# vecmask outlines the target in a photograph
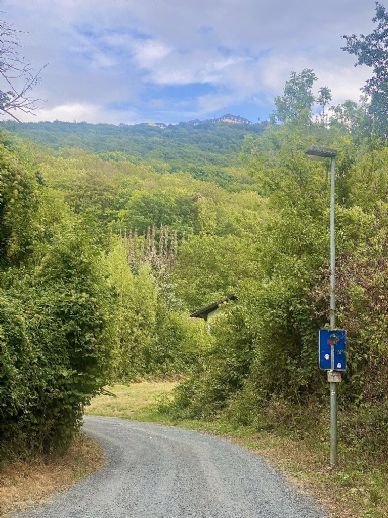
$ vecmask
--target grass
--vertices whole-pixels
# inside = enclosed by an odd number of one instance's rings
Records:
[[[103,450],[91,439],[80,433],[64,456],[56,456],[42,457],[29,462],[16,462],[8,464],[0,469],[0,516],[5,516],[42,502],[53,493],[66,488],[72,484],[100,468],[104,462]]]
[[[163,420],[162,416],[158,414],[155,408],[155,403],[160,395],[167,394],[173,390],[178,382],[166,381],[145,381],[128,385],[117,384],[113,386],[106,387],[106,391],[111,395],[106,394],[95,397],[90,406],[86,407],[85,411],[86,415],[94,415],[126,418],[144,421]]]
[[[172,382],[151,382],[147,381],[130,385],[116,385],[107,388],[113,395],[97,396],[87,410],[87,414],[111,416],[175,425],[185,428],[198,430],[222,436],[265,457],[285,473],[288,479],[302,491],[307,492],[320,502],[332,518],[383,518],[388,516],[388,466],[368,465],[365,455],[359,463],[355,452],[340,451],[339,464],[335,469],[328,468],[328,443],[320,437],[307,436],[302,439],[291,438],[288,433],[259,431],[249,427],[235,426],[224,420],[207,421],[191,420],[172,420],[158,409],[157,401],[160,396],[169,395],[178,383]]]

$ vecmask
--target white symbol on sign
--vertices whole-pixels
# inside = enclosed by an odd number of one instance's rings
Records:
[[[330,355],[329,354],[325,354],[324,356],[325,360],[329,360],[330,359]]]
[[[341,363],[337,363],[337,368],[341,368],[342,364],[341,366]]]

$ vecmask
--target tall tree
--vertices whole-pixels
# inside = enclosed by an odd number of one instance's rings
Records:
[[[329,108],[331,112],[329,119],[330,127],[341,127],[351,133],[355,133],[359,132],[362,136],[366,129],[367,131],[369,126],[368,121],[369,119],[368,108],[366,100],[359,104],[351,100],[347,100],[343,103]]]
[[[372,20],[376,25],[373,31],[368,35],[361,34],[360,36],[353,34],[349,36],[344,35],[343,37],[346,41],[346,45],[341,49],[357,56],[358,60],[355,66],[360,65],[367,65],[373,69],[373,76],[368,80],[362,90],[370,97],[370,104],[369,111],[372,117],[375,131],[384,138],[388,138],[388,12],[382,4],[376,1],[376,13]]]
[[[322,125],[325,126],[327,125],[327,112],[325,111],[326,107],[332,99],[331,90],[327,87],[321,87],[319,90],[319,94],[317,100],[316,98],[317,103],[321,106],[321,112],[320,117]]]
[[[280,122],[300,122],[304,124],[310,123],[311,119],[311,111],[314,101],[314,96],[312,90],[314,83],[317,79],[316,75],[312,69],[304,69],[298,74],[292,71],[290,78],[285,85],[283,96],[276,96],[275,101],[276,108],[272,118]]]

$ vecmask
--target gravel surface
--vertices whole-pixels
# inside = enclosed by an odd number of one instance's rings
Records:
[[[184,518],[188,517],[203,518],[322,518],[326,516],[310,499],[299,493],[287,483],[283,476],[264,459],[221,438],[177,428],[137,422],[115,418],[86,417],[84,429],[101,443],[106,451],[107,463],[105,468],[76,484],[69,490],[52,498],[43,506],[14,516],[23,517],[60,518]]]

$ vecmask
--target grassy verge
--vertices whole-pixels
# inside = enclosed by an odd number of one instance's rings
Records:
[[[111,393],[98,396],[94,398],[90,406],[85,409],[86,415],[95,415],[128,418],[138,420],[155,421],[165,421],[162,415],[158,413],[155,403],[160,395],[167,394],[173,390],[178,382],[166,381],[158,381],[154,382],[148,381],[127,385],[117,384],[106,388],[106,392]]]
[[[30,506],[40,503],[54,492],[66,488],[76,481],[95,471],[103,465],[104,459],[102,450],[93,440],[81,434],[74,440],[73,444],[64,456],[53,456],[42,458],[29,462],[16,462],[8,464],[0,469],[0,516],[7,516],[11,513],[22,510]]]
[[[222,436],[268,458],[274,464],[284,472],[290,481],[319,501],[332,518],[382,518],[388,516],[388,466],[366,466],[365,457],[361,463],[356,456],[342,454],[337,469],[331,470],[328,466],[328,443],[317,437],[307,437],[297,440],[278,432],[257,431],[248,427],[237,427],[224,420],[210,421],[186,420],[174,421],[159,411],[156,402],[159,396],[170,393],[177,384],[172,382],[141,382],[129,386],[117,385],[107,388],[114,396],[98,396],[87,410],[88,414],[111,416],[176,425],[186,428],[204,431]]]

